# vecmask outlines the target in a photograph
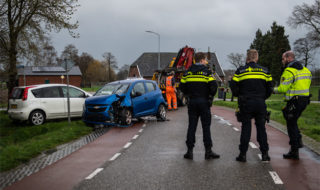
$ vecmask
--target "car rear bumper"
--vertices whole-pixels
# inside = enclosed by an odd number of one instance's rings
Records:
[[[9,118],[16,120],[22,120],[20,121],[28,120],[29,114],[25,112],[21,111],[19,111],[9,110],[8,112]]]

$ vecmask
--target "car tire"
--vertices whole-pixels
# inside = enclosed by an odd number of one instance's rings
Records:
[[[183,106],[185,106],[187,104],[187,100],[186,96],[183,95],[180,101],[180,105]]]
[[[120,118],[120,124],[123,125],[131,125],[132,123],[132,112],[128,109],[124,109],[121,111]]]
[[[43,111],[37,110],[35,111],[34,111],[30,114],[29,119],[30,123],[33,125],[42,125],[45,121],[45,115]]]
[[[166,119],[166,109],[164,105],[162,104],[160,104],[158,108],[157,115],[156,114],[157,119],[161,121],[165,121]]]

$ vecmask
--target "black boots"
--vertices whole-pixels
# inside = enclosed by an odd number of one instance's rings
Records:
[[[284,159],[288,159],[299,160],[299,149],[297,148],[291,148],[289,152],[287,154],[283,154],[283,157]]]
[[[193,149],[189,148],[188,147],[188,151],[184,154],[184,158],[187,159],[188,159],[192,160],[193,158]]]
[[[238,157],[236,157],[236,161],[242,162],[246,162],[246,153],[241,153],[241,151]]]
[[[261,157],[262,162],[266,162],[270,161],[270,156],[269,158],[268,152],[262,152],[262,157],[261,155],[262,159]]]
[[[220,155],[217,154],[212,151],[211,148],[210,149],[206,149],[205,155],[205,159],[207,160],[211,159],[215,159],[220,158]]]
[[[211,159],[221,158],[219,157],[221,156],[215,153],[210,149],[207,149],[205,153],[205,158],[206,160]],[[184,158],[187,159],[193,160],[193,149],[190,149],[190,147],[184,155]]]

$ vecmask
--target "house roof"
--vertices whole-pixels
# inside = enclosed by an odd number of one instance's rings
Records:
[[[59,66],[54,66],[50,67],[46,66],[26,66],[23,68],[18,68],[18,75],[26,75],[31,76],[29,75],[36,76],[46,76],[48,75],[53,76],[57,76],[64,75],[66,72],[64,68]],[[80,70],[79,66],[75,66],[71,68],[71,70],[67,73],[70,75],[79,75],[81,76],[82,74]]]
[[[156,52],[146,52],[141,55],[131,66],[132,67],[138,66],[140,74],[144,77],[149,76],[153,76],[154,71],[157,70],[158,66],[158,53]],[[173,57],[176,57],[178,53],[176,52],[161,52],[160,55],[160,61],[161,61],[160,65],[161,69],[163,69],[167,67],[170,63],[172,61]],[[216,55],[215,53],[210,53],[211,59],[209,60],[209,64],[213,66],[214,63],[216,72],[220,77],[226,76],[225,75],[220,65]]]

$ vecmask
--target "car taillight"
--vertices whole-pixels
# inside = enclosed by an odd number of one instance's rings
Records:
[[[25,88],[23,93],[22,100],[23,101],[27,100],[28,96],[28,89],[33,87],[34,86],[30,86]]]

